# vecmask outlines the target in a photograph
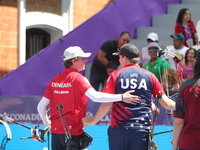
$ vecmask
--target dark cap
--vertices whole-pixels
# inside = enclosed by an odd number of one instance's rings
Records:
[[[113,53],[113,55],[119,55],[126,56],[128,58],[138,58],[139,56],[139,51],[137,47],[135,45],[131,44],[126,44],[124,45],[120,48],[119,52]]]
[[[184,37],[183,34],[180,33],[176,34],[170,35],[170,37],[175,38],[181,41],[184,41]]]
[[[198,51],[197,49],[196,56],[196,60],[195,64],[200,64],[200,48]]]

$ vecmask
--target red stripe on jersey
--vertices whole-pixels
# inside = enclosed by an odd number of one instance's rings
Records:
[[[134,114],[120,103],[115,103],[112,110],[112,114],[113,116],[112,121],[113,121],[117,120],[113,118],[115,117],[119,120],[124,120],[124,117],[127,121],[128,120],[132,117],[134,116]]]

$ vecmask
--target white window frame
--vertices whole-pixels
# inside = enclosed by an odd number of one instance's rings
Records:
[[[51,36],[51,43],[65,35],[73,29],[73,0],[62,0],[61,5],[61,14],[63,15],[59,16],[54,14],[39,12],[30,12],[26,13],[26,0],[18,0],[18,13],[19,19],[18,17],[19,22],[18,27],[18,67],[26,62],[26,35],[26,29],[34,28],[38,28],[44,30],[50,34]]]

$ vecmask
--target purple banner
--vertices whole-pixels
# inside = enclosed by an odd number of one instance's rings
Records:
[[[37,105],[40,100],[41,100],[41,96],[0,96],[0,118],[7,116],[8,117],[13,119],[17,122],[25,124],[36,124],[40,119],[39,115],[37,111]]]
[[[63,71],[62,61],[61,56],[67,47],[76,45],[82,47],[85,52],[91,52],[92,56],[87,59],[90,64],[96,55],[102,43],[107,40],[113,39],[117,39],[120,33],[124,31],[129,31],[133,39],[136,35],[136,31],[137,27],[147,27],[151,25],[152,15],[157,14],[162,14],[166,13],[167,8],[167,4],[180,3],[180,0],[115,0],[108,5],[103,9],[78,27],[63,37],[59,39],[47,47],[42,50],[37,54],[31,58],[23,65],[22,65],[12,72],[0,79],[0,95],[7,95],[11,96],[20,95],[41,95],[45,92],[46,87],[52,77]]]

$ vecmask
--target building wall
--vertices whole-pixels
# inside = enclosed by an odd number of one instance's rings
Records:
[[[0,7],[0,62],[0,78],[17,68],[18,62],[18,37],[18,0],[1,0]],[[77,27],[91,17],[98,12],[103,8],[110,2],[114,0],[73,0],[74,3],[73,8],[73,28]],[[57,15],[61,15],[61,0],[26,0],[26,12],[37,11],[52,13]]]
[[[59,15],[61,15],[61,0],[26,0],[26,12],[37,11],[45,12],[54,14]]]
[[[74,0],[74,12],[73,27],[75,28],[81,24],[94,15],[107,5],[110,2],[114,0]]]
[[[0,4],[0,77],[4,76],[4,75],[13,70],[17,67],[17,53],[18,55],[17,48],[17,33],[18,25],[17,27],[18,20],[17,22],[18,17],[17,2],[19,1],[15,0],[2,0]]]

